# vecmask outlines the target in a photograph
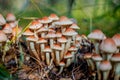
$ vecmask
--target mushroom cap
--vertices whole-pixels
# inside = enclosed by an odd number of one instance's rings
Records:
[[[55,14],[50,14],[49,19],[54,20],[52,21],[56,20],[54,21],[59,20],[59,17]]]
[[[8,13],[6,17],[6,20],[9,22],[15,21],[16,19],[15,15],[12,13]]]
[[[65,62],[61,61],[59,64],[59,66],[65,67],[63,66],[65,66]]]
[[[33,22],[32,20],[31,26],[30,24],[29,29],[34,30],[36,30],[42,27],[43,23],[42,25],[39,21],[35,20]]]
[[[0,42],[6,42],[7,41],[7,37],[5,33],[4,32],[0,30]]]
[[[77,36],[76,34],[76,39],[77,41],[81,41],[82,39],[82,37],[78,34]]]
[[[101,56],[99,55],[101,54],[94,54],[93,53],[92,58],[95,62],[99,61],[98,62],[103,60]]]
[[[112,38],[117,46],[118,47],[120,47],[120,34],[115,34]]]
[[[11,34],[12,32],[12,28],[9,24],[5,24],[4,29],[3,27],[3,32],[6,34]]]
[[[101,40],[106,39],[106,37],[102,31],[97,29],[95,30],[93,30],[88,36],[88,38],[97,40]]]
[[[117,54],[113,54],[111,58],[111,61],[116,62],[120,62],[120,53],[115,53]]]
[[[49,27],[48,32],[52,32],[55,33],[56,32],[54,28],[50,28]]]
[[[65,16],[61,16],[59,21],[59,25],[71,25],[73,22]]]
[[[74,56],[69,52],[68,51],[64,57],[65,59],[72,58]]]
[[[116,44],[115,43],[112,38],[106,38],[108,39],[104,39],[100,45],[100,50],[104,52],[111,53],[112,53],[116,52],[117,48]]]
[[[99,64],[99,69],[102,71],[108,71],[112,69],[112,66],[110,62],[106,60],[105,61],[101,61],[100,66]]]
[[[73,23],[70,27],[70,28],[75,29],[80,29],[80,28],[77,24]]]
[[[40,22],[44,24],[47,24],[52,22],[53,21],[46,16],[42,18]]]
[[[3,16],[2,15],[1,13],[0,15],[0,25],[2,25],[6,24],[6,22]]]
[[[57,33],[56,31],[56,37],[58,38],[62,37],[62,33],[58,31]]]
[[[19,21],[13,21],[15,22],[10,22],[9,25],[13,28],[17,26],[18,22]]]
[[[67,28],[65,32],[64,31],[63,35],[68,36],[74,36],[78,34],[76,31],[70,28]]]
[[[62,46],[61,48],[60,44],[54,44],[53,49],[58,50],[62,50]]]
[[[50,46],[46,46],[44,50],[42,51],[45,52],[52,52],[52,48],[51,50]]]
[[[40,39],[36,42],[39,43],[48,43],[46,42],[48,41],[43,38],[38,38]]]
[[[77,51],[78,50],[75,46],[71,46],[68,50],[69,51]]]
[[[41,27],[38,31],[37,29],[37,33],[42,32],[47,32],[48,30],[49,29],[45,27]]]
[[[12,27],[12,32],[13,36],[15,36],[19,34],[20,32],[21,34],[22,28],[20,27],[14,27],[13,29]],[[19,38],[21,36],[20,34]]]
[[[47,33],[46,38],[55,38],[56,36],[57,35],[53,32],[48,32],[48,35]]]
[[[84,55],[84,59],[90,59],[92,57],[92,53],[85,53]]]
[[[37,39],[33,34],[32,36],[28,36],[26,39],[27,41],[31,41],[36,42],[37,40]]]
[[[25,32],[22,33],[23,35],[28,36],[34,35],[34,34],[30,29],[26,29]]]
[[[67,41],[66,37],[64,36],[62,36],[62,37],[58,39],[58,42],[62,43],[66,43]]]

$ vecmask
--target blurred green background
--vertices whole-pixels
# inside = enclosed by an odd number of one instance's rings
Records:
[[[68,18],[73,18],[77,20],[77,24],[79,25],[81,29],[78,32],[81,34],[86,34],[86,35],[90,32],[95,29],[100,29],[109,37],[113,36],[116,33],[120,33],[120,0],[0,0],[0,13],[6,16],[7,13],[10,12],[14,13],[17,17],[18,18],[20,18],[20,22],[19,25],[23,27],[24,27],[31,21],[29,20],[22,19],[25,17],[40,17],[40,18],[44,16],[48,16],[52,13],[56,13],[58,16],[62,16],[64,15],[70,17]]]

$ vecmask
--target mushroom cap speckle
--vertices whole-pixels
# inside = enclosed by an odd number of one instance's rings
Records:
[[[99,66],[99,69],[102,71],[108,71],[112,69],[112,66],[110,62],[106,60],[104,61],[102,61]]]
[[[115,34],[112,38],[117,46],[118,47],[120,47],[120,34]]]
[[[92,58],[95,62],[99,61],[98,62],[103,60],[101,56],[99,55],[101,54],[94,54],[93,53]]]
[[[115,53],[117,51],[117,47],[115,43],[112,38],[106,38],[108,39],[104,39],[100,45],[100,50],[107,53]]]
[[[120,62],[120,53],[116,53],[112,55],[111,60],[111,61],[116,62]]]
[[[97,40],[101,40],[106,39],[106,37],[102,31],[97,29],[93,31],[88,35],[88,38]]]
[[[2,15],[1,13],[0,15],[0,25],[2,25],[6,24],[6,22],[3,16]]]
[[[12,13],[8,13],[6,17],[6,20],[9,22],[17,20],[16,19],[15,15]]]
[[[7,41],[7,37],[4,32],[0,30],[0,42],[6,42]]]

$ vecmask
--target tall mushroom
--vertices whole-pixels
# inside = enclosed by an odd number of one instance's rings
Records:
[[[51,62],[50,55],[52,51],[53,50],[49,47],[51,46],[46,46],[44,50],[43,51],[45,54],[46,60],[46,64],[49,65],[50,65],[50,60]]]
[[[61,48],[60,44],[54,44],[53,48],[51,48],[55,50],[56,62],[56,64],[59,64],[61,59],[60,58],[60,54],[62,50],[62,46]]]
[[[112,65],[114,66],[114,70],[115,74],[114,80],[119,80],[120,78],[120,53],[115,53],[117,54],[113,54],[112,58],[111,56],[111,61],[116,63],[114,64],[116,65]]]
[[[112,68],[112,66],[110,62],[106,60],[104,61],[102,61],[99,65],[99,69],[102,71],[103,75],[103,79],[101,80],[108,80],[109,72]]]
[[[111,57],[112,55],[112,54],[116,52],[117,51],[117,47],[115,43],[112,38],[106,38],[108,39],[104,39],[100,45],[100,50],[104,52],[102,53],[103,57],[107,58],[108,61]],[[103,55],[103,53],[104,53],[104,54]]]
[[[97,29],[93,31],[89,34],[88,33],[88,38],[92,40],[93,40],[93,41],[95,45],[95,52],[98,53],[99,53],[99,47],[100,41],[106,39],[106,37],[102,31]]]
[[[61,74],[65,66],[65,62],[62,61],[59,63],[60,69],[57,75]]]

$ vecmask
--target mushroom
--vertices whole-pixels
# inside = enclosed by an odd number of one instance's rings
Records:
[[[24,30],[26,31],[21,34],[23,35],[27,37],[27,36],[31,36],[35,34],[28,28],[29,29]]]
[[[99,47],[100,41],[106,39],[106,37],[102,31],[97,29],[93,31],[88,35],[88,38],[94,41],[95,47],[95,53],[99,53]]]
[[[61,61],[59,64],[60,68],[60,70],[57,75],[61,74],[65,66],[65,62]]]
[[[16,19],[15,15],[12,13],[8,13],[6,17],[6,21],[11,22],[15,21]]]
[[[117,54],[113,54],[111,58],[111,61],[116,63],[114,64],[116,65],[113,65],[115,73],[115,75],[114,80],[119,80],[120,76],[120,53],[115,53]]]
[[[66,44],[66,53],[68,49],[71,45],[72,37],[73,36],[77,35],[77,32],[70,28],[66,29],[66,31],[62,34],[66,36],[67,36],[68,40]]]
[[[7,37],[4,32],[0,30],[0,46],[1,50],[4,45],[4,49],[5,48],[5,44],[7,40]],[[4,58],[6,54],[6,52],[3,48],[3,53],[2,60],[4,63]]]
[[[59,17],[55,14],[50,14],[49,19],[53,20],[51,21],[55,21],[59,20]]]
[[[18,25],[18,21],[13,21],[15,22],[9,22],[9,25],[13,28],[17,26]]]
[[[85,61],[86,60],[89,67],[90,67],[92,71],[96,69],[95,68],[93,61],[91,60],[92,56],[92,53],[85,53],[84,56]]]
[[[98,80],[101,80],[101,75],[99,69],[99,65],[102,60],[103,60],[101,56],[99,55],[101,54],[93,54],[92,56],[92,60],[95,62],[97,70],[98,78]]]
[[[46,60],[46,64],[49,65],[50,65],[50,60],[51,62],[50,57],[50,53],[52,52],[52,48],[51,50],[50,46],[46,46],[44,50],[42,51],[45,52]]]
[[[39,44],[39,47],[38,51],[39,51],[41,55],[40,55],[43,61],[45,59],[44,56],[43,51],[45,48],[45,43],[48,43],[46,42],[48,41],[43,38],[39,38],[39,40],[35,43]]]
[[[56,64],[59,64],[61,59],[60,58],[60,51],[62,51],[62,46],[61,48],[60,44],[54,44],[53,48],[51,48],[55,50],[56,62]]]
[[[50,20],[46,15],[45,18],[44,16],[40,22],[44,24],[44,27],[48,28],[48,24],[52,22],[51,18]]]
[[[2,15],[1,13],[0,15],[0,25],[2,25],[6,24],[6,22],[3,16]]]
[[[118,48],[118,52],[120,52],[120,34],[116,34],[111,38],[113,39],[115,43]]]
[[[54,39],[56,36],[57,35],[53,32],[48,32],[48,35],[47,33],[46,38],[49,38],[50,42],[50,48],[53,48],[54,40]]]
[[[25,39],[27,40],[29,49],[34,56],[39,60],[40,60],[39,56],[35,48],[35,43],[37,40],[38,39],[34,37],[36,36],[29,36]]]
[[[112,54],[116,52],[117,51],[117,47],[115,43],[112,38],[106,38],[108,39],[104,39],[100,45],[100,50],[104,52],[105,53],[101,55],[104,55],[102,56],[106,58],[106,56],[108,61],[111,57],[112,55]]]
[[[112,68],[112,66],[110,62],[106,60],[102,61],[99,65],[99,69],[102,71],[103,75],[103,79],[101,80],[108,80],[109,72]]]
[[[68,51],[64,57],[65,60],[66,58],[66,65],[65,66],[67,67],[71,64],[72,60],[71,58],[74,56],[69,52]]]
[[[72,63],[75,59],[75,55],[77,50],[79,50],[74,46],[72,46],[67,50],[70,51],[73,57],[72,58]]]
[[[56,33],[57,42],[58,40],[58,39],[62,37],[62,33],[58,31]]]
[[[45,27],[41,27],[39,30],[38,29],[36,33],[40,34],[38,33],[40,33],[42,38],[44,38],[46,34],[46,33],[48,30],[49,29]]]
[[[57,42],[61,43],[62,50],[60,54],[62,56],[60,56],[62,60],[63,58],[63,57],[65,54],[65,44],[67,41],[66,37],[64,36],[63,36],[57,40],[59,41]]]

